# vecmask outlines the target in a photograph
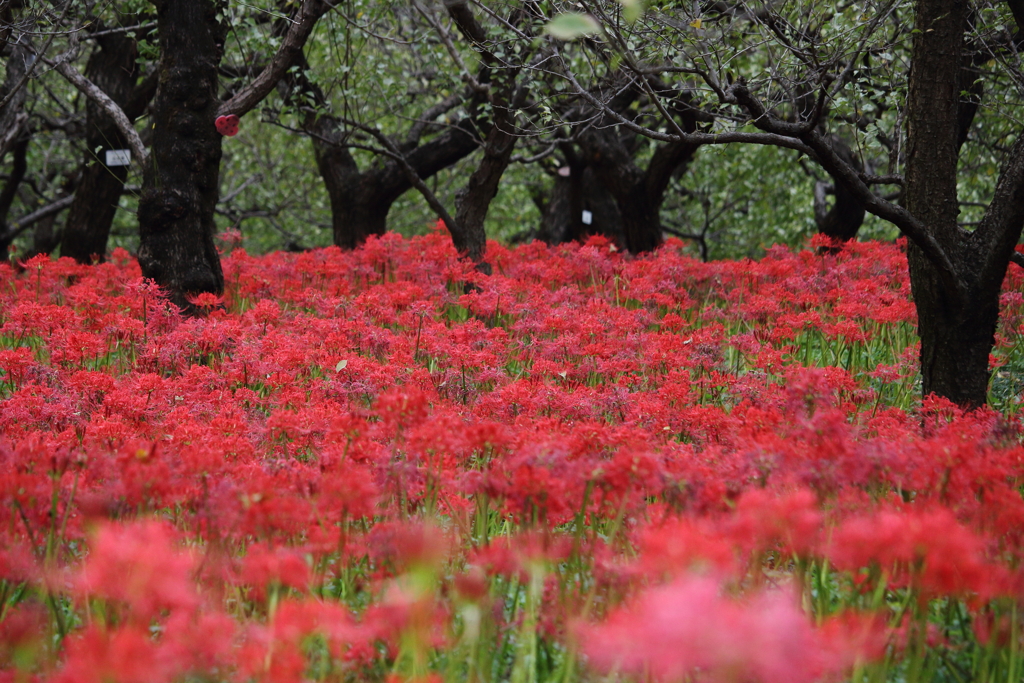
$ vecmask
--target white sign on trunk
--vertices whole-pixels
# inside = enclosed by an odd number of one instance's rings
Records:
[[[586,225],[591,225],[593,220],[593,216],[592,212],[587,210],[582,210],[582,223]]]
[[[131,159],[130,149],[120,149],[118,150],[107,150],[105,154],[105,162],[108,167],[115,166],[125,166],[130,165]]]

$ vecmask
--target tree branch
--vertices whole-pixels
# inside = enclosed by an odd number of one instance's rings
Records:
[[[1020,237],[1024,223],[1024,132],[1017,138],[1007,160],[1000,173],[992,199],[979,225],[969,238],[972,243],[979,245],[987,256],[981,271],[981,278],[998,278],[1001,282],[1005,269],[1005,259],[1008,253],[1015,253],[1014,248]]]
[[[15,221],[11,222],[8,229],[4,235],[0,237],[0,243],[8,243],[33,224],[41,220],[57,213],[71,206],[74,200],[74,195],[71,194],[39,209]]]
[[[218,110],[218,116],[231,115],[242,116],[257,106],[271,91],[302,54],[302,49],[313,30],[318,20],[333,7],[322,0],[304,0],[302,5],[270,64],[247,86],[221,105]]]
[[[803,126],[778,120],[751,94],[743,83],[734,83],[727,92],[733,103],[743,107],[753,118],[753,122],[760,130],[783,135],[795,135],[812,150],[814,159],[834,178],[845,185],[848,191],[872,214],[892,223],[918,245],[939,271],[944,282],[951,292],[966,293],[966,283],[953,264],[949,256],[926,225],[904,208],[892,203],[873,193],[853,166],[841,158],[818,130],[802,130]]]
[[[411,185],[419,191],[428,204],[444,222],[450,232],[454,234],[462,231],[436,196],[424,182],[414,167],[388,137],[375,128],[347,119],[339,119],[346,124],[359,129],[373,137],[384,149],[378,151],[393,159],[399,164]]]
[[[132,151],[135,160],[141,165],[145,165],[148,155],[140,136],[123,110],[108,96],[101,89],[80,73],[71,65],[64,61],[54,62],[43,57],[43,61],[52,67],[80,91],[99,105],[114,122],[118,129],[125,137]]]

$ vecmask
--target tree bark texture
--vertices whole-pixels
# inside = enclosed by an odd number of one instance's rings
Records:
[[[482,271],[490,273],[490,266],[483,261],[486,248],[486,235],[484,223],[491,202],[496,195],[501,177],[509,165],[518,136],[514,123],[514,108],[520,107],[525,97],[525,90],[520,90],[518,95],[512,95],[515,85],[515,74],[505,76],[513,82],[498,90],[503,96],[492,105],[493,119],[484,144],[483,157],[464,188],[459,191],[457,199],[456,229],[451,231],[454,246],[459,253],[468,256]]]
[[[144,276],[153,279],[167,290],[172,301],[187,310],[193,310],[186,297],[203,292],[222,293],[223,275],[214,240],[214,211],[219,195],[218,185],[222,138],[216,131],[214,123],[220,103],[217,97],[217,68],[222,54],[225,28],[217,18],[218,11],[226,9],[224,0],[161,0],[156,3],[161,58],[159,65],[159,85],[153,106],[153,143],[144,175],[143,192],[139,202],[140,244],[138,258]]]
[[[691,160],[698,147],[696,144],[680,142],[663,143],[656,151],[645,171],[635,164],[629,151],[612,127],[600,129],[592,129],[579,137],[586,161],[603,187],[616,200],[621,218],[625,249],[635,254],[654,250],[663,243],[660,209],[664,193],[674,171]]]
[[[106,166],[106,150],[127,148],[128,142],[115,123],[94,101],[87,100],[86,136],[87,156],[83,174],[75,193],[75,199],[68,216],[61,240],[61,255],[73,258],[81,264],[104,261],[109,234],[128,172],[129,166]],[[157,80],[151,79],[136,89],[139,73],[136,61],[137,49],[135,40],[122,32],[98,37],[99,49],[92,54],[86,66],[85,75],[123,109],[126,116],[132,121],[140,115],[152,97]]]
[[[970,5],[966,0],[918,0],[908,107],[908,150],[905,193],[907,210],[924,223],[955,266],[960,284],[954,287],[915,243],[908,244],[908,257],[912,289],[918,315],[918,332],[921,339],[921,366],[924,395],[935,393],[967,408],[985,405],[990,375],[989,361],[999,314],[999,293],[1011,253],[1024,225],[1024,167],[1024,146],[1019,138],[1001,175],[996,194],[982,222],[972,234],[957,226],[958,207],[956,186],[957,160],[965,129],[961,91],[963,87],[964,39]]]

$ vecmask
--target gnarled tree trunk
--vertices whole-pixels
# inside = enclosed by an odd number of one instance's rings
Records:
[[[161,57],[159,65],[159,85],[153,107],[153,143],[138,210],[141,242],[138,257],[144,276],[155,280],[163,286],[177,305],[189,308],[187,297],[196,292],[223,292],[223,274],[214,241],[214,210],[217,202],[222,139],[214,125],[220,103],[217,96],[217,66],[221,58],[225,29],[216,15],[227,8],[225,0],[157,0],[156,4]]]
[[[604,235],[621,248],[625,248],[621,215],[616,201],[597,180],[593,172],[588,166],[570,161],[555,178],[551,194],[543,210],[539,238],[550,244],[558,244],[571,241],[581,240],[590,235]],[[583,222],[583,211],[588,211],[589,224]]]
[[[381,159],[372,167],[364,171],[359,168],[342,140],[343,125],[329,115],[322,115],[313,120],[312,115],[305,126],[311,137],[318,167],[330,200],[334,243],[344,249],[355,249],[371,235],[382,235],[386,231],[388,214],[395,201],[413,186],[399,162],[393,159]],[[425,180],[472,153],[479,145],[464,122],[451,127],[427,142],[404,151],[405,159],[421,179]]]

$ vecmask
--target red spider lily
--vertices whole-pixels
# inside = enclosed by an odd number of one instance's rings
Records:
[[[857,662],[881,654],[880,648],[866,649],[863,637],[843,637],[834,629],[816,630],[796,604],[793,596],[785,592],[765,592],[740,601],[721,596],[721,583],[709,577],[685,577],[663,587],[649,591],[634,606],[613,613],[605,623],[580,627],[576,636],[594,667],[651,675],[657,680],[683,680],[695,675],[701,681],[751,681],[787,683],[819,680],[824,676],[842,672]]]
[[[91,553],[75,584],[76,591],[84,597],[100,597],[124,603],[127,607],[127,616],[137,623],[144,624],[165,611],[190,613],[198,607],[199,599],[192,574],[195,569],[195,558],[190,554],[175,547],[175,533],[164,524],[155,520],[128,525],[103,525],[96,532],[92,542]]]
[[[858,568],[876,566],[896,585],[914,585],[927,597],[938,595],[968,595],[987,599],[1004,591],[1007,585],[1007,573],[999,567],[990,565],[985,558],[985,541],[960,524],[949,511],[940,508],[932,510],[883,511],[875,515],[851,518],[841,525],[833,535],[828,555],[838,567],[851,571]]]
[[[331,680],[424,676],[452,654],[536,645],[557,658],[572,650],[567,623],[611,616],[604,626],[579,627],[592,662],[641,673],[755,680],[791,673],[771,653],[789,653],[810,673],[837,675],[887,642],[895,660],[912,656],[924,630],[911,616],[886,629],[853,611],[827,617],[835,603],[870,610],[899,603],[917,616],[941,602],[958,621],[940,633],[950,648],[974,648],[972,633],[989,644],[993,662],[1009,660],[1024,544],[1024,455],[1013,387],[1024,272],[1009,272],[996,385],[1008,410],[965,413],[939,400],[911,401],[918,352],[904,254],[891,245],[853,244],[834,256],[772,248],[761,261],[699,263],[673,240],[657,253],[635,259],[598,237],[584,245],[487,247],[495,275],[484,276],[459,259],[446,234],[409,239],[388,234],[355,251],[325,250],[254,257],[237,248],[224,258],[225,300],[203,294],[192,305],[217,309],[205,318],[184,318],[123,249],[95,268],[38,258],[22,275],[0,263],[0,590],[9,598],[0,622],[0,678],[299,680],[321,671]],[[677,644],[702,635],[659,608],[700,611],[714,641],[701,652]],[[25,670],[9,654],[20,646],[36,658]],[[802,615],[791,589],[815,615]]]

